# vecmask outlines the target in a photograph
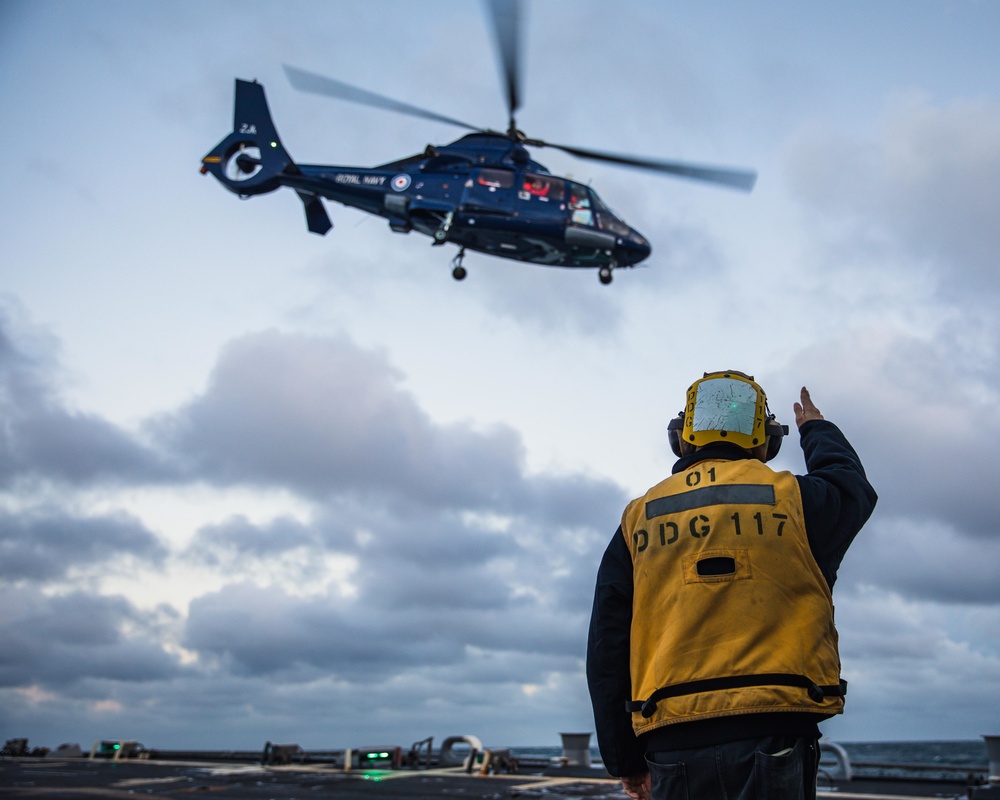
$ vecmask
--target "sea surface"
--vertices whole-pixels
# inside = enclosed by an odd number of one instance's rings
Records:
[[[920,777],[930,779],[963,778],[970,773],[981,770],[984,777],[988,770],[989,760],[984,740],[979,739],[963,741],[866,742],[862,743],[835,742],[846,750],[855,774],[859,777]],[[537,758],[559,758],[562,754],[561,747],[514,747],[510,749],[514,756]],[[593,764],[600,764],[600,754],[595,746],[590,751]]]

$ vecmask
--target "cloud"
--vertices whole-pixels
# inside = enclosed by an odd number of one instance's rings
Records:
[[[321,502],[333,496],[347,495],[410,508],[486,509],[503,514],[535,512],[561,498],[562,510],[579,512],[614,492],[607,483],[573,476],[565,481],[550,478],[544,488],[525,473],[523,441],[514,429],[499,423],[483,429],[468,423],[437,424],[400,385],[403,377],[380,353],[364,350],[349,339],[295,335],[272,331],[241,337],[223,350],[205,392],[180,409],[149,424],[154,437],[188,468],[188,478],[286,488]],[[583,484],[599,490],[581,506],[576,490]],[[566,502],[568,493],[576,502]]]
[[[19,480],[45,479],[80,485],[112,480],[128,483],[164,476],[164,467],[152,453],[126,432],[96,415],[71,411],[65,408],[55,385],[56,365],[51,343],[44,336],[31,330],[11,302],[0,303],[0,460],[0,489]]]
[[[323,673],[361,684],[447,664],[461,670],[471,649],[498,657],[509,652],[575,660],[581,655],[599,555],[610,535],[604,523],[620,510],[620,494],[605,490],[607,503],[585,526],[576,514],[559,519],[564,497],[538,498],[521,517],[424,509],[400,516],[382,507],[331,501],[306,529],[285,522],[256,529],[244,519],[200,531],[192,551],[239,550],[239,575],[261,575],[263,565],[280,574],[289,551],[303,549],[314,567],[329,558],[350,560],[350,570],[331,570],[325,583],[321,574],[308,574],[316,590],[305,596],[278,581],[241,582],[193,601],[184,646],[226,669],[246,675],[275,673],[304,680]],[[577,486],[580,496],[589,487],[603,489],[597,482],[581,481]],[[270,535],[276,530],[292,531],[280,544]],[[567,491],[566,483],[557,481],[559,491]],[[600,499],[589,504],[596,513]],[[246,544],[260,542],[257,552]]]
[[[74,591],[66,595],[48,596],[36,589],[0,587],[0,605],[4,610],[0,625],[0,686],[11,687],[39,686],[48,689],[63,690],[90,679],[132,682],[142,682],[166,678],[181,673],[177,657],[168,653],[160,639],[163,633],[161,615],[171,616],[172,612],[164,608],[160,613],[141,612],[122,596],[96,596],[83,591]]]
[[[824,341],[803,350],[792,362],[787,372],[808,385],[822,411],[842,428],[858,452],[880,500],[872,519],[855,540],[840,570],[838,593],[876,586],[909,602],[919,600],[956,606],[996,604],[1000,598],[1000,545],[997,541],[994,502],[996,468],[984,443],[1000,437],[1000,420],[993,412],[1000,395],[995,361],[955,336],[928,331],[922,337],[882,324],[846,332],[841,338]],[[862,627],[876,628],[867,620]]]
[[[936,107],[922,94],[897,97],[885,112],[879,137],[870,139],[855,138],[814,127],[800,131],[789,149],[789,174],[793,191],[822,221],[822,226],[848,249],[867,248],[881,260],[880,269],[892,267],[920,274],[930,263],[935,271],[940,293],[953,300],[977,300],[1000,290],[995,254],[1000,250],[1000,231],[995,224],[995,212],[1000,203],[1000,105],[991,100],[958,100]]]
[[[868,586],[846,592],[838,585],[837,612],[845,677],[849,682],[847,710],[841,727],[855,730],[846,741],[870,740],[891,731],[905,731],[908,739],[964,739],[970,737],[969,721],[983,720],[983,699],[1000,691],[1000,654],[996,649],[996,614],[990,606],[970,606],[964,609],[925,598],[908,599],[888,587]],[[934,715],[914,715],[912,710],[931,697],[948,697]],[[858,729],[853,720],[877,720],[877,729]]]
[[[294,549],[316,547],[320,542],[314,527],[288,517],[280,517],[262,526],[255,525],[242,515],[237,515],[219,523],[201,527],[187,550],[188,557],[200,559],[216,566],[226,557],[238,560],[244,557],[269,558]]]
[[[873,524],[858,537],[843,568],[851,584],[876,587],[894,592],[905,598],[959,605],[983,605],[1000,603],[1000,542],[994,537],[968,537],[940,520],[927,520],[897,512]]]
[[[403,496],[410,502],[477,506],[489,502],[496,488],[516,480],[524,452],[519,437],[513,430],[499,425],[483,433],[467,425],[435,426],[411,396],[398,387],[401,377],[382,356],[362,350],[346,338],[332,339],[267,332],[238,339],[226,348],[213,372],[207,391],[176,413],[157,421],[152,427],[158,438],[190,465],[190,475],[224,483],[266,484],[287,487],[317,498],[339,490]]]
[[[168,552],[163,544],[137,520],[124,514],[89,517],[75,517],[58,509],[33,508],[14,512],[0,510],[0,580],[53,581],[63,579],[84,568],[99,567],[103,569],[118,568],[125,558],[133,568],[138,560],[146,568],[161,564]]]
[[[1000,436],[1000,419],[992,412],[1000,395],[993,359],[971,366],[972,355],[952,338],[923,339],[887,326],[874,325],[846,333],[842,339],[818,343],[797,355],[790,373],[810,377],[808,385],[824,387],[816,399],[822,409],[843,426],[858,450],[880,498],[876,516],[897,515],[938,524],[962,537],[990,537],[996,532],[992,503],[995,470],[982,443]]]

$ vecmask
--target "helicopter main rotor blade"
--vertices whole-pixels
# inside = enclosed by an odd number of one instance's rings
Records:
[[[552,147],[579,157],[659,172],[690,179],[722,185],[751,192],[755,184],[757,176],[756,172],[747,170],[693,164],[602,152],[543,142],[539,140],[527,140],[526,144]]]
[[[491,16],[498,56],[500,60],[506,89],[510,128],[515,129],[515,112],[520,106],[519,72],[520,52],[520,32],[521,4],[520,0],[487,0],[487,5]]]
[[[298,90],[366,105],[426,119],[446,123],[478,132],[482,129],[459,120],[424,109],[371,92],[334,79],[286,65],[282,65],[293,87]]]

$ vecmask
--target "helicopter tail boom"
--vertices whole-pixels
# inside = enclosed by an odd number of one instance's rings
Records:
[[[295,184],[302,173],[280,141],[269,110],[263,86],[255,81],[247,81],[236,79],[233,130],[202,159],[201,173],[211,174],[228,190],[243,197],[271,192],[284,185]],[[309,192],[298,190],[298,194],[304,205],[309,231],[324,235],[332,226],[319,198]]]

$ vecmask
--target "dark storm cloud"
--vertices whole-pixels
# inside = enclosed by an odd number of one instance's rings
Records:
[[[467,645],[489,650],[578,655],[586,624],[597,561],[610,533],[571,520],[574,527],[562,527],[550,518],[505,517],[502,530],[482,526],[480,519],[427,510],[400,518],[383,510],[365,511],[334,503],[325,511],[342,529],[326,543],[318,532],[328,527],[324,517],[316,518],[312,535],[287,539],[288,548],[275,550],[269,537],[257,551],[245,545],[269,536],[270,525],[256,530],[245,519],[201,531],[196,539],[201,557],[266,573],[312,578],[309,565],[326,555],[350,557],[353,566],[345,575],[327,578],[325,597],[294,598],[273,587],[230,589],[200,599],[192,607],[186,646],[233,663],[250,672],[263,669],[293,670],[301,664],[334,669],[353,680],[362,680],[374,647],[389,671],[438,660],[414,653],[408,642],[434,642],[433,654],[443,650],[460,654]],[[233,547],[216,530],[239,536],[240,555],[229,563]],[[290,565],[280,557],[300,548],[305,566]],[[598,525],[618,511],[618,500],[600,514]],[[364,648],[336,643],[361,638]],[[266,644],[276,637],[282,646],[273,652]]]
[[[1000,539],[962,536],[940,519],[928,523],[917,516],[898,512],[890,518],[878,520],[854,543],[843,568],[851,583],[879,587],[883,590],[896,592],[905,597],[958,605],[1000,604]]]
[[[279,589],[242,584],[229,586],[217,592],[202,596],[191,604],[184,645],[205,655],[220,658],[224,666],[243,674],[290,674],[296,667],[322,670],[342,678],[363,681],[381,678],[408,665],[446,663],[460,656],[461,645],[443,634],[429,635],[427,630],[412,631],[402,621],[380,615],[367,615],[363,607],[351,614],[324,598],[302,598],[292,596]]]
[[[281,675],[287,678],[315,679],[319,674],[364,685],[425,668],[450,668],[461,672],[471,647],[486,653],[516,653],[579,658],[584,627],[581,615],[543,614],[543,607],[517,609],[510,604],[508,588],[494,580],[497,595],[490,604],[470,602],[485,590],[470,576],[445,572],[402,590],[398,581],[363,586],[361,596],[350,601],[328,597],[294,597],[279,589],[244,584],[230,586],[197,599],[191,606],[184,645],[242,675]],[[437,608],[438,599],[428,600],[427,591],[452,592],[445,605]],[[416,578],[396,572],[394,577]]]
[[[902,731],[894,737],[914,740],[970,737],[970,720],[982,719],[983,698],[995,696],[1000,689],[1000,663],[994,651],[995,631],[984,630],[978,636],[974,627],[978,620],[996,620],[995,609],[988,606],[960,606],[904,597],[894,591],[868,586],[852,591],[841,591],[838,585],[837,616],[844,676],[851,683],[846,718],[834,724],[854,728],[849,741],[871,736],[873,719],[887,731]],[[913,712],[932,697],[948,698],[933,715]]]
[[[73,517],[57,509],[35,509],[16,513],[0,510],[0,580],[15,581],[19,580],[48,581],[63,578],[74,569],[132,557],[154,565],[162,563],[168,552],[163,544],[137,520],[123,514],[82,518]]]
[[[33,343],[23,321],[16,320],[14,310],[0,303],[0,462],[0,487],[9,485],[19,479],[50,479],[76,484],[86,484],[109,480],[124,482],[147,480],[164,474],[163,466],[156,457],[124,431],[95,415],[73,412],[63,406],[54,385],[55,364],[49,352]]]
[[[167,652],[158,638],[160,631],[155,615],[140,612],[121,596],[96,596],[81,591],[50,597],[37,590],[0,587],[0,606],[5,610],[0,625],[0,686],[18,686],[67,687],[89,678],[127,682],[156,680],[179,674],[180,670],[176,657]]]

